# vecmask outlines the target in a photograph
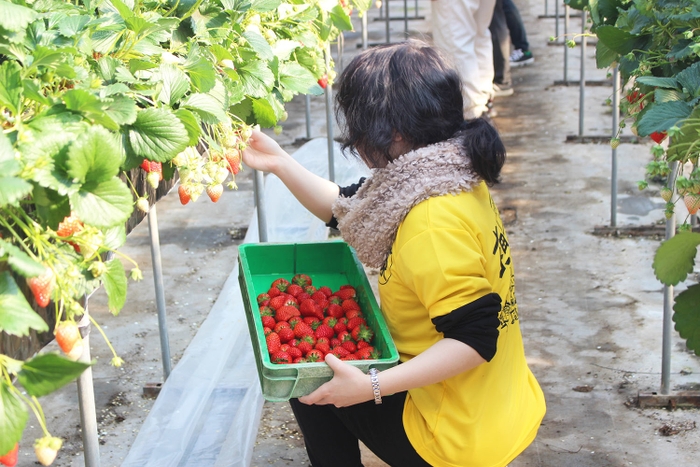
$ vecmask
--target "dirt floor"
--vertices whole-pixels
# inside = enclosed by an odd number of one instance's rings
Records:
[[[700,412],[696,409],[638,408],[637,395],[659,392],[661,385],[663,289],[650,267],[660,240],[658,223],[663,220],[663,204],[656,184],[641,193],[635,183],[643,178],[651,142],[625,143],[618,148],[618,197],[615,229],[611,229],[611,150],[604,140],[611,135],[610,85],[596,85],[609,81],[606,70],[595,70],[594,48],[590,43],[585,54],[585,106],[582,120],[579,111],[580,47],[569,50],[548,40],[564,27],[555,27],[553,3],[546,9],[540,0],[517,0],[536,62],[528,67],[514,69],[515,95],[497,100],[495,121],[509,152],[501,183],[492,190],[505,219],[515,265],[520,316],[527,358],[546,395],[548,411],[535,442],[510,466],[565,467],[698,466]],[[236,265],[237,251],[253,213],[253,184],[249,169],[238,176],[238,191],[227,191],[216,205],[205,199],[182,207],[173,191],[157,204],[172,363],[176,365]],[[147,224],[142,222],[132,233],[122,251],[138,262],[144,272],[144,281],[130,286],[127,304],[118,318],[106,312],[106,300],[99,290],[90,300],[90,310],[127,364],[118,370],[109,366],[110,353],[101,336],[93,330],[91,337],[92,356],[99,360],[93,370],[102,466],[119,466],[154,403],[144,395],[144,387],[164,381]],[[264,404],[251,467],[308,466],[302,438],[287,403]],[[66,440],[55,466],[84,466],[76,388],[72,385],[42,399],[50,431]],[[700,389],[700,362],[672,332],[671,392]],[[289,104],[289,118],[278,140],[291,152],[307,137],[303,97]],[[408,21],[409,35],[429,39],[430,1],[420,0],[417,15],[410,1],[409,16],[426,17]],[[311,137],[326,135],[325,105],[322,97],[311,99]],[[36,465],[30,444],[40,431],[31,418],[20,450],[20,466]],[[370,11],[369,43],[385,42],[385,22],[375,21],[377,9]],[[346,34],[344,61],[357,53],[360,38],[358,21],[357,32]],[[391,41],[403,38],[404,21],[391,21]],[[366,452],[365,467],[386,465]],[[571,17],[571,30],[580,31],[580,19]],[[697,269],[688,281],[699,281]]]

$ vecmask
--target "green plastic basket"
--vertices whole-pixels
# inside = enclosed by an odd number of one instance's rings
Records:
[[[333,372],[325,362],[290,364],[274,364],[270,360],[257,303],[257,295],[267,291],[274,280],[283,277],[290,281],[294,274],[301,273],[309,275],[314,285],[325,285],[336,291],[341,285],[350,284],[356,288],[358,302],[368,323],[375,332],[374,345],[380,352],[380,358],[371,360],[346,361],[367,373],[370,368],[385,369],[396,365],[399,359],[397,351],[364,270],[353,249],[342,240],[310,243],[267,243],[243,244],[239,246],[239,280],[260,382],[264,398],[269,401],[278,402],[307,395],[332,378]]]

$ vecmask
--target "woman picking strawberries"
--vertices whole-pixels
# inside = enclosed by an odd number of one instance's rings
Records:
[[[496,130],[483,119],[464,121],[460,77],[437,50],[417,40],[371,48],[354,58],[341,75],[336,105],[345,136],[344,147],[360,157],[372,170],[371,176],[349,187],[341,187],[308,171],[262,132],[254,132],[242,157],[247,166],[277,175],[308,210],[332,226],[336,226],[364,264],[381,270],[379,289],[381,309],[400,355],[401,364],[377,374],[367,374],[329,354],[324,360],[334,371],[334,378],[309,395],[291,401],[313,467],[361,467],[358,439],[391,466],[499,467],[507,465],[533,441],[546,409],[543,394],[525,360],[514,288],[513,266],[507,236],[487,186],[497,183],[506,152]]]

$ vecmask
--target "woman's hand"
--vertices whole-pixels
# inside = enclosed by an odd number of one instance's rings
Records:
[[[298,398],[300,402],[311,405],[312,404],[321,405],[332,404],[338,407],[344,407],[368,401],[374,399],[373,392],[369,376],[365,374],[358,368],[344,362],[331,354],[327,354],[324,361],[330,366],[334,373],[333,379],[319,387],[316,391],[306,396]]]
[[[280,165],[280,161],[283,157],[288,155],[279,145],[275,140],[259,130],[254,130],[247,142],[248,145],[243,152],[243,162],[251,168],[265,172],[270,172],[275,173]]]

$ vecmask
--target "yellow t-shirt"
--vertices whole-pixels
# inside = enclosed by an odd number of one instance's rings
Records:
[[[403,418],[406,434],[417,452],[434,467],[504,467],[533,441],[545,412],[544,396],[525,359],[514,289],[513,267],[507,238],[497,209],[485,184],[481,183],[472,192],[434,197],[420,203],[411,210],[399,227],[385,271],[379,281],[381,307],[402,361],[409,360],[443,338],[430,319],[445,315],[492,292],[498,293],[502,300],[497,352],[491,361],[442,382],[408,391]]]

